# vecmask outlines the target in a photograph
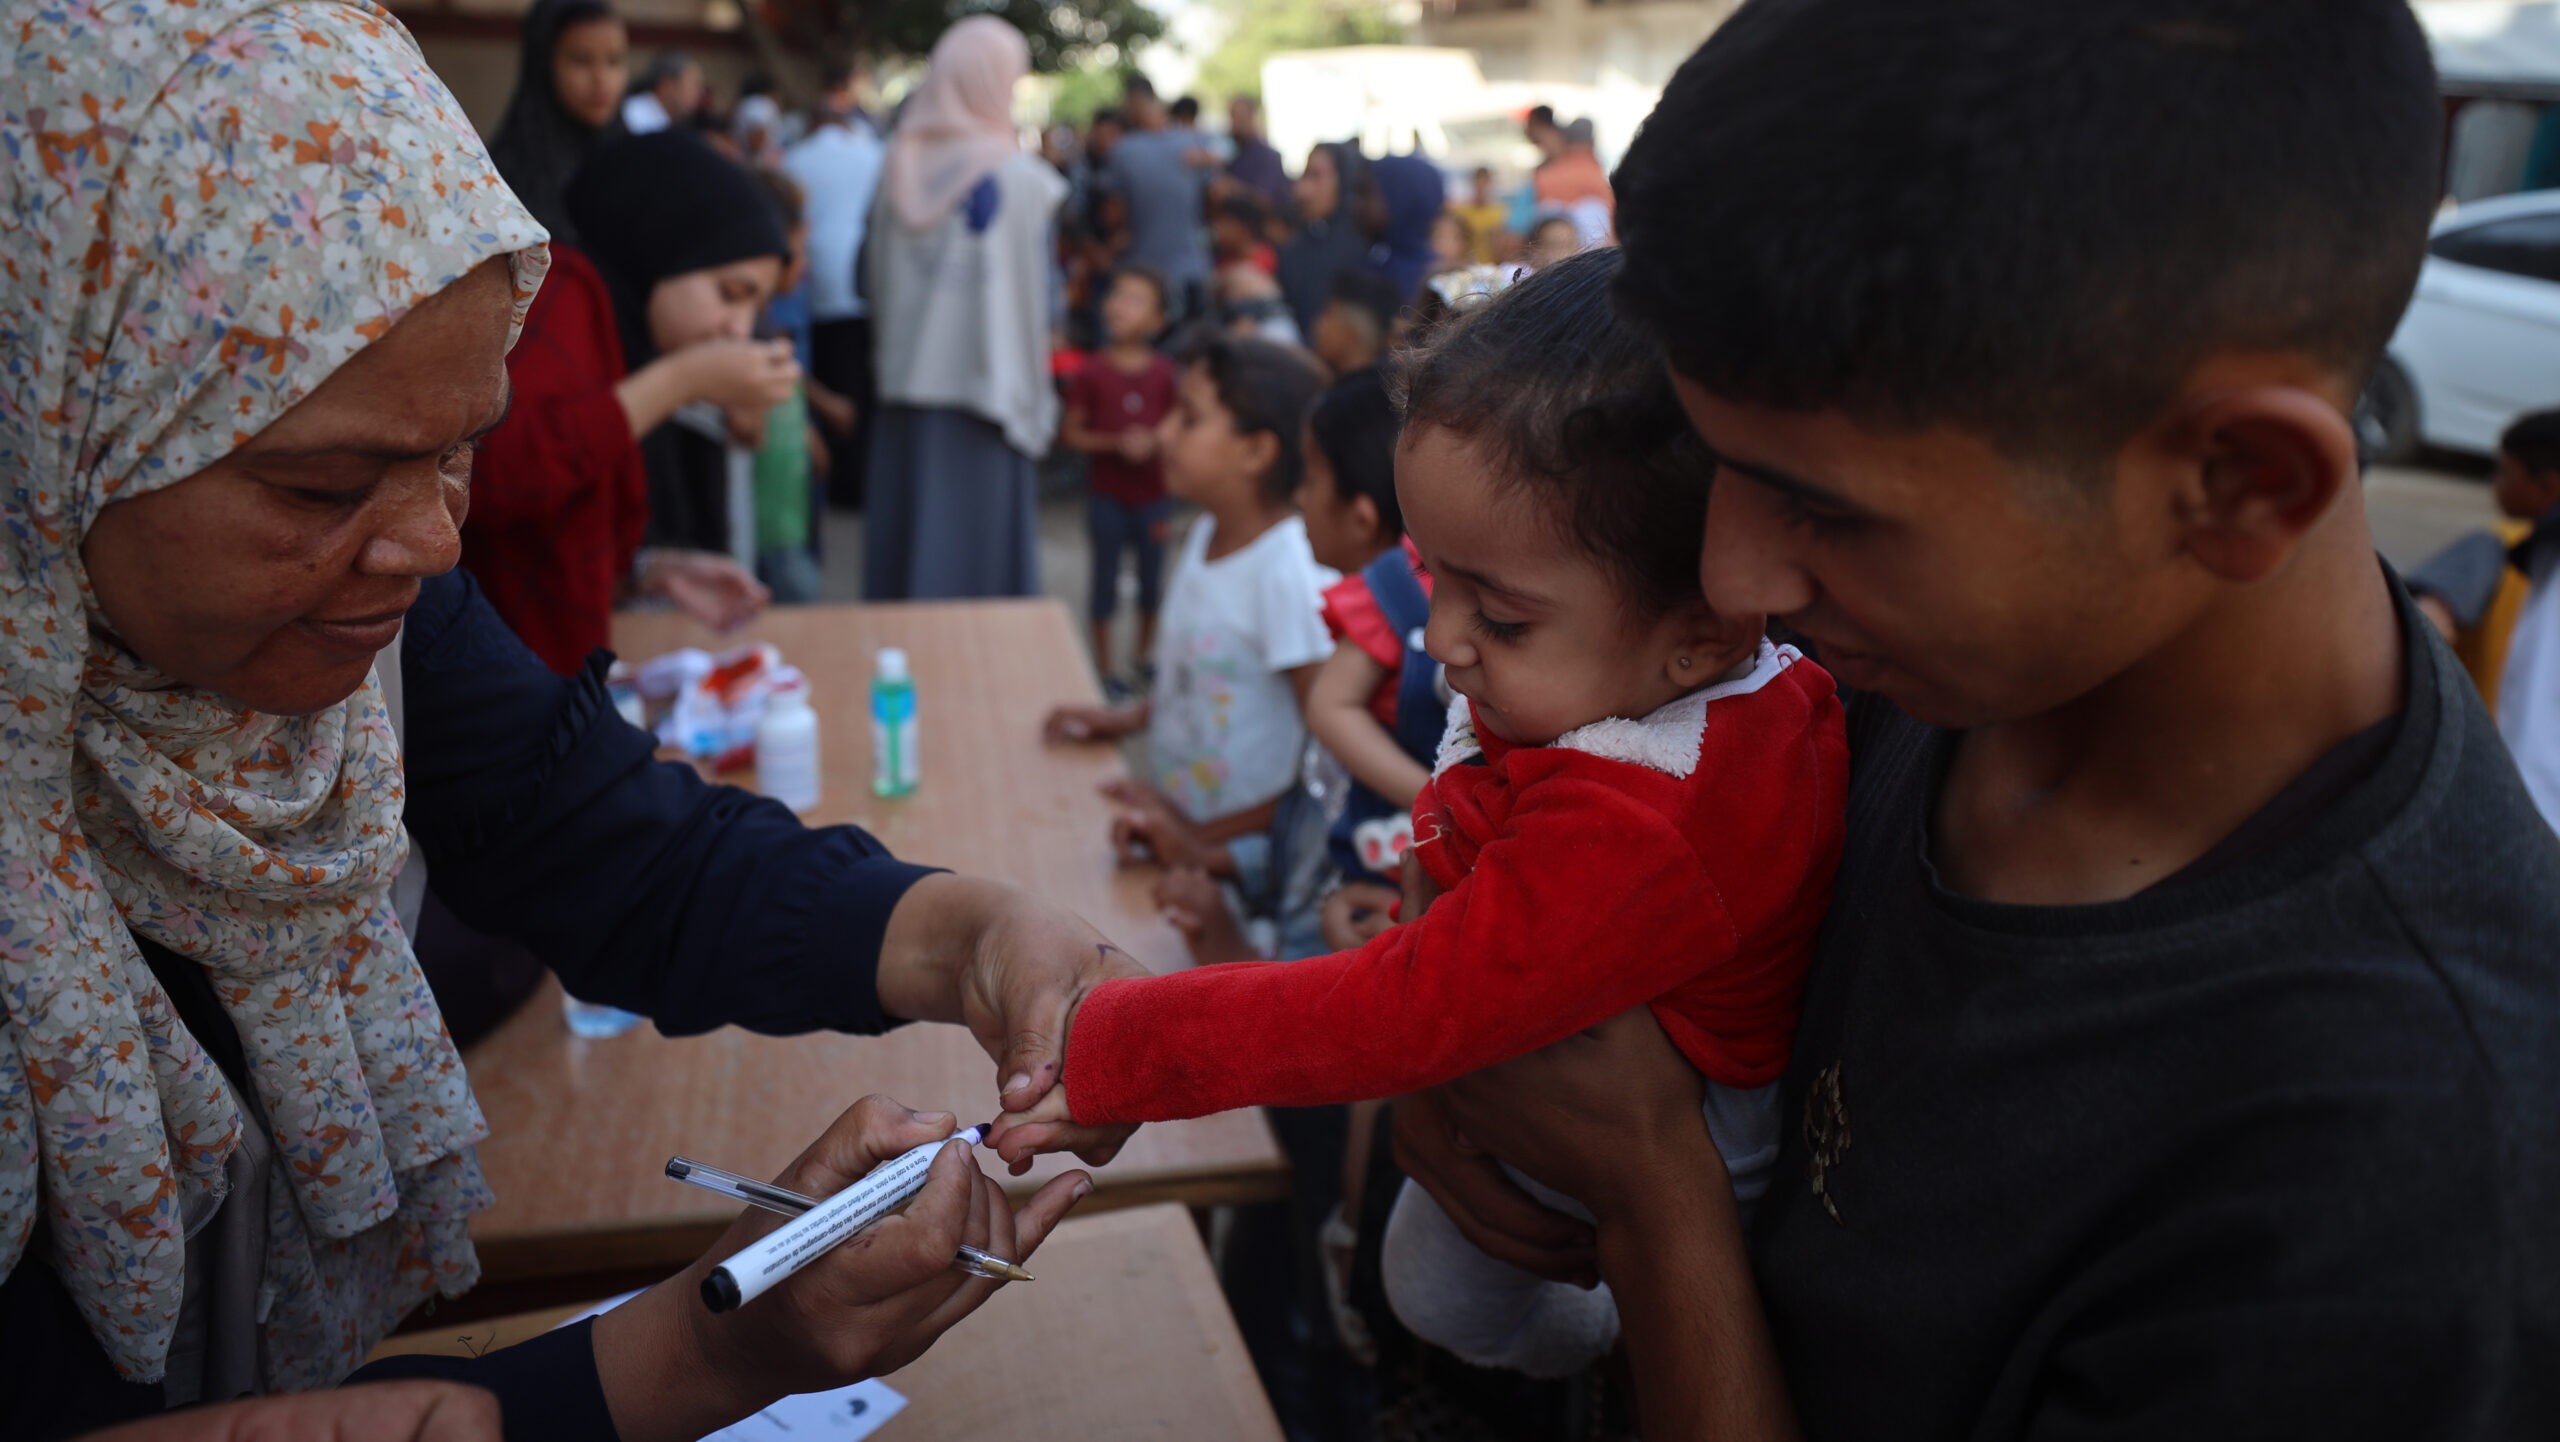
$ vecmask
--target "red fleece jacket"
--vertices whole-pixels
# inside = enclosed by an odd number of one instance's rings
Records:
[[[1074,1118],[1085,1125],[1179,1119],[1249,1105],[1318,1105],[1405,1094],[1532,1051],[1641,1003],[1649,1003],[1675,1045],[1713,1081],[1750,1088],[1778,1079],[1788,1059],[1802,982],[1841,850],[1848,763],[1843,716],[1830,676],[1792,650],[1764,644],[1751,676],[1698,691],[1640,721],[1604,720],[1542,747],[1516,747],[1476,733],[1470,713],[1458,712],[1436,776],[1415,803],[1415,851],[1443,892],[1425,913],[1353,951],[1288,963],[1236,963],[1099,986],[1075,1012],[1063,1078]]]

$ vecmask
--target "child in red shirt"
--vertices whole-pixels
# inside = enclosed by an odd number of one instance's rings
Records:
[[[1643,1003],[1707,1080],[1706,1123],[1746,1204],[1764,1188],[1778,1148],[1776,1085],[1789,1055],[1802,979],[1841,850],[1847,759],[1841,707],[1823,670],[1762,636],[1762,617],[1714,615],[1698,594],[1708,470],[1655,353],[1609,306],[1617,254],[1601,250],[1555,265],[1459,317],[1409,361],[1397,476],[1406,529],[1435,578],[1425,643],[1458,697],[1432,778],[1416,800],[1405,922],[1354,951],[1292,963],[1245,963],[1098,984],[1072,1010],[1061,1083],[1030,1110],[1001,1121],[996,1143],[1009,1159],[1086,1141],[1091,1127],[1184,1117],[1253,1104],[1304,1106],[1402,1094],[1526,1053]],[[1416,1333],[1477,1363],[1561,1376],[1605,1353],[1618,1329],[1609,1293],[1548,1283],[1477,1253],[1423,1191],[1405,1188],[1385,1242],[1389,1300]],[[1573,1204],[1522,1180],[1552,1206]]]
[[[1134,659],[1142,668],[1153,651],[1165,571],[1164,542],[1170,503],[1157,446],[1157,428],[1173,407],[1178,381],[1176,367],[1152,345],[1164,327],[1166,286],[1163,277],[1143,267],[1129,265],[1116,273],[1100,309],[1108,343],[1079,370],[1065,395],[1060,442],[1089,456],[1089,522],[1092,556],[1090,607],[1096,669],[1108,684],[1115,676],[1109,632],[1117,609],[1123,551],[1133,554],[1138,580],[1139,631]]]

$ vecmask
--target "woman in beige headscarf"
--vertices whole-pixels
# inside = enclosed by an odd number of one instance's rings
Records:
[[[868,463],[864,595],[883,600],[1038,594],[1035,464],[1054,436],[1060,407],[1047,365],[1053,312],[1053,218],[1067,187],[1055,170],[1020,146],[1011,98],[1030,61],[1023,36],[999,18],[975,15],[946,30],[891,133],[868,234],[867,294],[872,304],[881,402]]]
[[[506,409],[504,354],[546,267],[545,245],[402,28],[366,0],[124,0],[110,7],[9,5],[0,59],[0,141],[14,158],[0,240],[12,301],[0,317],[0,1099],[0,1331],[18,1348],[0,1385],[0,1436],[48,1436],[185,1401],[333,1385],[408,1311],[477,1277],[466,1221],[489,1202],[473,1148],[486,1129],[408,941],[424,877],[465,918],[530,941],[585,994],[657,1011],[670,1027],[877,1028],[892,1016],[964,1020],[1002,1046],[1009,1101],[1045,1090],[1073,972],[1112,962],[1088,927],[1013,890],[905,867],[851,828],[811,832],[767,805],[713,800],[604,705],[596,676],[551,678],[452,569],[473,441]],[[709,1318],[683,1275],[597,1322],[456,1368],[497,1391],[520,1432],[692,1438],[779,1395],[898,1365],[985,1297],[946,1268],[962,1237],[1007,1255],[1035,1244],[1081,1184],[1045,1192],[1017,1215],[957,1151],[907,1218],[799,1275],[775,1305]],[[794,1165],[794,1186],[821,1193],[951,1124],[866,1099]],[[741,877],[789,874],[796,907],[743,900]],[[761,1228],[743,1219],[714,1257]]]

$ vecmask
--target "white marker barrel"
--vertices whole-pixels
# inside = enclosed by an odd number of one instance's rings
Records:
[[[917,1146],[878,1166],[857,1181],[733,1255],[713,1270],[700,1286],[705,1302],[715,1314],[735,1310],[835,1247],[907,1204],[923,1188],[936,1155],[954,1139],[974,1147],[982,1138],[982,1129],[969,1127],[951,1138]]]

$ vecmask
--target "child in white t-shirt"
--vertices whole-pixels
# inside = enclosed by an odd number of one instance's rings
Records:
[[[1110,739],[1146,730],[1148,783],[1114,783],[1113,798],[1141,813],[1153,809],[1176,814],[1221,854],[1213,871],[1250,880],[1266,860],[1274,810],[1295,779],[1304,742],[1303,701],[1333,643],[1321,614],[1322,592],[1339,577],[1316,562],[1292,498],[1302,474],[1300,424],[1324,382],[1300,352],[1258,339],[1214,335],[1185,359],[1174,408],[1159,430],[1167,489],[1203,510],[1187,536],[1163,602],[1156,685],[1148,700],[1122,707],[1063,706],[1051,711],[1043,731],[1052,742]],[[1114,834],[1124,849],[1151,829],[1124,817]]]

